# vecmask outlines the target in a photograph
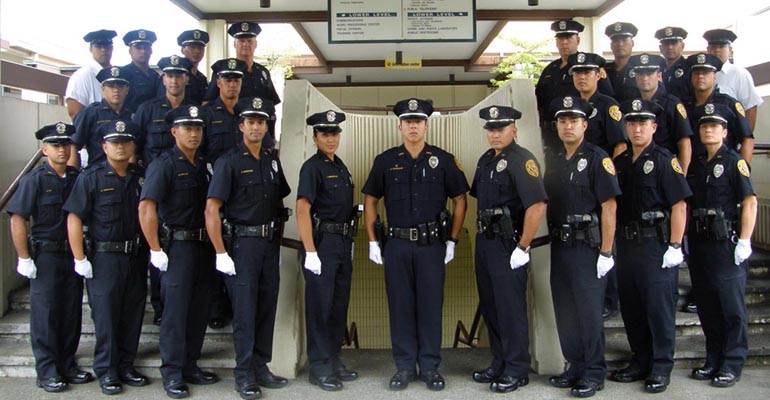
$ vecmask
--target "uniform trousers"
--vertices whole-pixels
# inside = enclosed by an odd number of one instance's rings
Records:
[[[150,286],[150,300],[154,313],[159,316],[162,316],[163,314],[164,305],[162,301],[161,291],[160,272],[156,267],[155,269],[152,265],[148,265]]]

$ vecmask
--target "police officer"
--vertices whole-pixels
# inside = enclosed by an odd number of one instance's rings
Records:
[[[238,127],[242,133],[242,142],[217,160],[209,190],[205,214],[206,228],[216,252],[216,269],[226,275],[224,278],[233,308],[233,334],[236,354],[235,379],[241,398],[254,399],[261,397],[260,387],[279,388],[287,385],[287,379],[272,374],[266,365],[272,359],[273,335],[280,278],[279,271],[280,229],[287,215],[282,199],[291,192],[278,160],[273,154],[262,147],[262,140],[268,132],[267,120],[274,118],[274,106],[270,100],[255,97],[242,99],[235,108],[240,120]],[[223,243],[221,209],[231,228],[228,247]]]
[[[102,95],[100,82],[95,78],[100,70],[111,67],[111,60],[113,49],[113,38],[118,35],[114,30],[103,30],[93,31],[88,33],[82,38],[89,44],[89,48],[92,58],[87,65],[83,66],[73,73],[68,80],[65,95],[65,104],[67,108],[69,116],[73,121],[79,111],[90,104],[102,100]]]
[[[94,377],[89,373],[78,369],[75,358],[81,331],[82,298],[83,288],[82,280],[73,270],[73,258],[66,240],[66,213],[62,211],[62,205],[69,194],[79,171],[66,165],[69,155],[71,142],[70,137],[74,132],[74,126],[60,122],[42,128],[35,133],[36,138],[42,141],[42,152],[47,158],[46,162],[22,178],[17,192],[8,205],[12,238],[18,255],[17,272],[30,279],[30,332],[37,376],[37,385],[48,392],[60,392],[68,388],[68,383],[80,384],[92,381]],[[26,223],[31,218],[33,222],[29,236]]]
[[[657,128],[653,137],[656,144],[665,148],[676,155],[683,169],[686,173],[692,154],[691,141],[692,131],[685,107],[680,99],[667,92],[666,88],[661,82],[663,72],[665,68],[665,59],[660,56],[643,53],[631,57],[629,61],[630,66],[635,75],[635,83],[639,90],[641,99],[653,101],[662,108],[663,112],[658,115],[656,120]]]
[[[231,25],[228,30],[228,34],[234,39],[234,45],[236,52],[236,58],[246,64],[246,68],[244,72],[242,89],[240,94],[240,98],[251,97],[258,97],[269,100],[275,105],[279,104],[281,100],[275,88],[271,79],[269,70],[261,64],[255,62],[254,58],[257,47],[257,37],[262,30],[258,23],[254,22],[236,22]]]
[[[89,164],[96,164],[105,160],[105,155],[102,149],[103,139],[97,132],[101,125],[117,119],[130,120],[132,111],[126,107],[125,100],[129,90],[130,80],[119,67],[110,67],[102,70],[97,74],[97,78],[101,83],[103,98],[100,102],[91,104],[78,113],[73,123],[76,130],[72,137],[73,146],[68,164],[79,169],[81,165],[78,151],[85,146]]]
[[[551,108],[563,147],[546,172],[545,183],[549,198],[548,224],[551,235],[551,273],[550,280],[557,326],[562,352],[570,366],[562,375],[549,377],[549,383],[556,388],[571,388],[570,393],[577,397],[590,397],[603,388],[606,371],[602,310],[608,273],[614,266],[612,251],[615,223],[616,198],[620,193],[613,163],[605,151],[584,139],[593,107],[581,97],[567,96],[553,100]]]
[[[201,30],[195,29],[182,32],[177,38],[177,42],[181,49],[182,55],[191,62],[189,82],[186,88],[186,96],[192,101],[199,104],[203,101],[208,85],[208,78],[199,69],[199,65],[205,54],[205,50],[206,46],[209,41],[209,34]]]
[[[158,93],[159,88],[162,84],[160,77],[150,66],[149,62],[152,54],[152,45],[157,39],[156,34],[148,30],[140,29],[127,32],[123,37],[124,44],[129,47],[129,54],[132,62],[122,67],[122,72],[132,82],[126,101],[127,108],[132,111],[136,111],[141,104],[156,97]]]
[[[609,379],[619,382],[630,382],[645,379],[644,391],[650,393],[664,392],[668,385],[672,368],[676,333],[675,317],[677,298],[678,266],[683,260],[681,245],[686,219],[686,205],[684,201],[691,193],[678,160],[672,153],[653,142],[657,115],[662,111],[658,105],[651,101],[636,99],[623,103],[627,131],[632,144],[631,148],[615,159],[620,187],[623,193],[618,199],[617,262],[621,312],[632,353],[630,366],[611,372]]]
[[[369,243],[369,259],[378,264],[383,264],[383,256],[388,262],[385,268],[385,280],[389,307],[393,355],[397,371],[388,384],[391,390],[403,390],[417,377],[416,366],[420,367],[419,376],[430,390],[442,390],[445,385],[444,378],[439,374],[442,314],[445,267],[454,257],[455,246],[463,223],[467,206],[465,197],[468,187],[464,174],[453,155],[425,142],[429,116],[434,110],[428,101],[411,98],[397,102],[392,112],[399,117],[398,128],[404,143],[378,155],[362,191],[365,196],[365,220]],[[375,232],[378,200],[384,196],[389,225],[387,231],[388,241],[383,254]],[[452,200],[453,210],[450,217],[445,210],[447,196]]]
[[[134,152],[134,138],[138,130],[132,122],[120,119],[101,125],[98,133],[102,136],[106,160],[92,166],[79,175],[63,208],[68,212],[68,238],[75,261],[75,271],[86,279],[91,314],[95,327],[96,341],[94,353],[93,369],[100,381],[102,393],[110,395],[122,392],[122,382],[130,386],[144,386],[150,383],[149,379],[134,368],[146,300],[148,253],[147,245],[141,235],[137,209],[141,190],[143,171],[138,165],[128,163]],[[83,227],[87,223],[90,246],[84,246]]]
[[[688,101],[692,94],[692,90],[690,86],[689,69],[682,54],[684,49],[684,41],[689,33],[681,27],[671,27],[669,26],[656,31],[654,37],[659,40],[659,49],[666,62],[665,70],[663,73],[663,82],[668,92],[683,101]]]
[[[139,205],[140,223],[150,248],[151,262],[160,273],[161,297],[165,312],[161,322],[160,335],[161,372],[167,395],[172,398],[186,397],[190,393],[186,383],[199,384],[211,384],[218,381],[217,375],[202,370],[196,365],[200,355],[207,323],[211,280],[214,274],[214,253],[205,230],[204,212],[209,179],[204,160],[199,151],[199,147],[203,139],[203,115],[196,104],[176,107],[165,115],[166,122],[170,125],[175,144],[171,150],[164,153],[148,167]]]
[[[732,113],[727,115],[728,125],[726,141],[728,148],[739,152],[742,158],[750,164],[752,160],[754,144],[753,134],[742,104],[733,97],[719,92],[716,82],[716,73],[721,70],[722,62],[718,57],[704,53],[696,53],[687,58],[687,64],[690,70],[693,95],[690,100],[685,102],[688,113],[694,113],[697,108],[708,103],[722,104],[728,107]],[[706,151],[704,147],[700,142],[699,136],[695,136],[693,143],[693,155],[698,155]],[[696,120],[690,120],[694,132],[699,128]]]
[[[474,372],[472,378],[478,383],[490,383],[490,390],[502,393],[513,391],[529,382],[528,375],[530,364],[526,293],[530,244],[545,213],[546,196],[538,164],[531,152],[516,144],[517,128],[514,122],[521,117],[521,112],[511,107],[495,105],[480,109],[478,116],[486,121],[484,128],[487,133],[487,140],[491,148],[480,157],[471,189],[470,194],[478,199],[478,230],[475,253],[476,278],[481,308],[488,331],[493,358],[491,365],[485,370]]]
[[[230,58],[217,61],[211,67],[216,78],[213,82],[219,89],[219,94],[216,99],[206,104],[203,108],[208,115],[208,120],[204,130],[205,137],[204,146],[204,155],[207,162],[213,165],[220,156],[233,148],[242,141],[242,135],[238,129],[238,118],[234,111],[235,106],[239,99],[245,67],[244,63],[238,60]]]
[[[700,140],[707,152],[696,156],[688,173],[687,180],[694,193],[689,202],[690,215],[689,232],[691,250],[689,266],[701,326],[706,337],[706,364],[692,371],[691,378],[698,380],[710,380],[711,385],[718,387],[732,387],[740,378],[748,350],[748,333],[746,309],[744,299],[748,265],[746,261],[751,254],[751,236],[755,225],[757,209],[757,199],[750,176],[749,165],[740,155],[723,143],[728,134],[727,129],[732,111],[729,107],[716,103],[706,103],[694,116],[698,121]]]
[[[340,142],[340,123],[345,120],[345,114],[330,110],[310,115],[305,122],[313,128],[313,140],[319,150],[304,163],[300,171],[297,199],[297,224],[304,248],[305,306],[310,382],[324,390],[333,391],[343,389],[342,381],[354,380],[359,376],[356,372],[347,369],[340,358],[342,339],[345,335],[351,283],[353,240],[355,236],[359,211],[352,206],[354,185],[351,174],[341,159],[335,154]]]
[[[606,27],[605,31],[605,35],[609,37],[611,41],[611,50],[614,57],[614,61],[607,63],[605,67],[607,78],[612,84],[614,93],[614,98],[619,102],[632,98],[638,97],[638,92],[634,80],[634,75],[629,65],[629,58],[631,57],[634,44],[633,38],[637,35],[638,29],[632,23],[624,22],[617,22]]]

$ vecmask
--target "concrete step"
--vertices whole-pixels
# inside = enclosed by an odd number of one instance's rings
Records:
[[[770,278],[764,277],[749,277],[746,283],[745,300],[746,306],[757,305],[765,305],[770,304]],[[683,293],[689,293],[692,287],[692,285],[689,270],[685,268],[680,268],[678,285],[680,290],[680,298]],[[685,299],[679,299],[683,301]]]
[[[15,291],[10,294],[10,311],[29,310],[30,306],[30,293],[29,286],[26,286]],[[86,312],[90,313],[90,306],[88,302],[88,298],[86,293],[86,289],[84,287],[84,294],[82,298],[83,310]],[[149,292],[145,304],[145,312],[154,312],[151,304]]]

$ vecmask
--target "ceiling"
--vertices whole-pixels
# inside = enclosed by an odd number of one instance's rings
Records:
[[[602,16],[624,0],[539,0],[540,6],[528,7],[528,0],[476,0],[476,41],[462,42],[340,43],[330,44],[328,34],[327,0],[169,0],[197,19],[223,19],[229,22],[242,21],[256,21],[262,23],[290,23],[304,40],[315,56],[316,60],[303,60],[302,66],[295,66],[292,72],[299,77],[321,86],[359,85],[436,84],[476,84],[485,83],[494,76],[490,71],[499,61],[498,55],[488,55],[483,52],[509,21],[547,21],[562,18]],[[384,69],[385,59],[394,59],[397,51],[402,51],[404,61],[415,59],[421,60],[423,68],[407,70]],[[271,3],[269,8],[260,8],[260,1]]]

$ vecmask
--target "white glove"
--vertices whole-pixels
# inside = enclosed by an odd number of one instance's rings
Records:
[[[600,279],[606,275],[614,266],[614,259],[612,256],[608,257],[600,254],[597,260],[596,268],[597,270],[597,279]]]
[[[455,247],[455,242],[451,241],[447,241],[446,244],[446,250],[444,263],[447,264],[450,262],[454,259]]]
[[[226,253],[220,253],[216,254],[216,270],[217,270],[227,275],[231,276],[236,275],[235,267],[234,262],[230,256]]]
[[[23,276],[30,279],[36,279],[36,267],[34,261],[30,258],[23,258],[19,257],[17,264],[17,272]]]
[[[511,269],[516,269],[525,265],[530,261],[530,257],[529,253],[522,250],[517,246],[513,252],[511,256],[510,261]]]
[[[734,253],[734,260],[736,265],[739,265],[749,258],[752,253],[752,249],[750,239],[739,239],[736,247]]]
[[[164,272],[167,271],[169,260],[167,254],[163,250],[157,251],[150,250],[150,260],[153,265],[159,270]]]
[[[87,258],[80,260],[75,259],[75,271],[80,275],[86,279],[90,279],[93,278],[93,268],[90,262]]]
[[[681,248],[675,248],[669,245],[668,248],[663,257],[663,261],[662,268],[672,268],[677,266],[684,261],[683,254]]]
[[[381,265],[383,264],[383,261],[379,244],[375,241],[369,241],[369,259],[376,264]]]
[[[319,257],[317,252],[307,252],[305,257],[304,268],[316,275],[321,275],[321,261]]]

